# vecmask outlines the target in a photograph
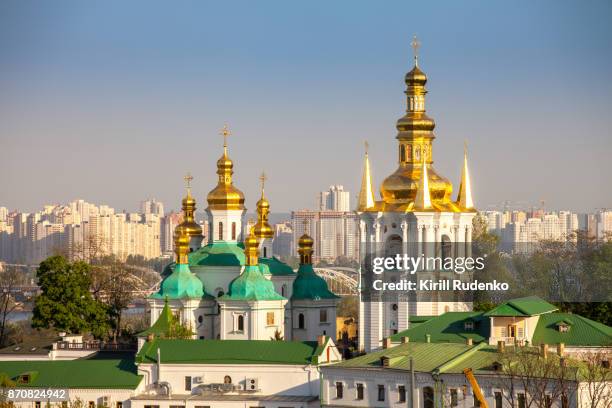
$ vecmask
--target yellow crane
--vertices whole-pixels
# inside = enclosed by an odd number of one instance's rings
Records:
[[[469,382],[472,388],[474,394],[476,398],[479,402],[481,408],[488,408],[488,405],[484,396],[475,377],[471,368],[466,368],[462,371]]]

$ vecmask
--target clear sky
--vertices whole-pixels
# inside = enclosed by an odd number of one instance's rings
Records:
[[[583,211],[612,206],[612,1],[450,1],[446,2],[274,1],[97,1],[39,1],[7,0],[0,2],[0,205],[27,210],[80,198],[132,211],[145,197],[157,197],[169,208],[178,208],[183,191],[183,174],[190,170],[194,176],[194,192],[202,210],[207,192],[216,184],[215,163],[221,153],[222,137],[217,134],[226,121],[231,126],[230,155],[235,161],[235,184],[246,193],[249,211],[258,198],[258,174],[264,169],[269,177],[266,190],[274,212],[314,206],[316,193],[332,184],[343,184],[355,197],[360,182],[364,139],[368,139],[376,186],[396,168],[395,122],[405,111],[403,76],[412,66],[410,39],[416,33],[422,42],[420,66],[429,76],[428,113],[437,121],[434,157],[436,169],[454,182],[457,191],[464,139],[468,139],[473,189],[477,206],[482,209],[508,201],[524,208],[545,199],[547,208]]]

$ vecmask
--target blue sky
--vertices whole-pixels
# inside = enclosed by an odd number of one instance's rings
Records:
[[[256,2],[48,1],[2,1],[0,9],[0,206],[32,210],[49,203],[81,198],[123,209],[135,209],[142,198],[158,197],[170,208],[178,208],[183,191],[182,175],[189,170],[194,176],[194,192],[203,210],[205,195],[216,183],[215,162],[221,152],[222,139],[217,133],[226,121],[231,126],[230,153],[235,162],[235,184],[247,194],[247,208],[252,209],[257,199],[258,175],[264,169],[268,175],[267,191],[274,212],[314,206],[316,193],[331,184],[343,184],[355,195],[360,181],[364,139],[369,141],[376,186],[396,168],[395,122],[405,111],[403,75],[412,67],[410,40],[415,33],[421,39],[420,66],[429,75],[428,113],[437,121],[434,157],[436,170],[458,184],[463,142],[467,138],[476,204],[483,210],[507,200],[525,208],[545,199],[547,208],[585,211],[611,206],[612,100],[612,2],[580,1],[316,2],[260,1]]]

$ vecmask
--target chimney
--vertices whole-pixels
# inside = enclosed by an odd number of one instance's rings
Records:
[[[401,338],[401,343],[404,344],[409,343],[409,338],[408,336],[404,336],[402,337]]]
[[[430,334],[426,334],[426,343],[431,343],[431,336]]]
[[[557,346],[557,352],[559,356],[560,357],[564,357],[565,353],[565,344],[563,343],[559,343]]]
[[[547,358],[548,350],[548,344],[541,344],[540,347],[540,351],[541,357],[545,359]]]
[[[505,351],[505,342],[500,340],[500,341],[497,342],[497,351],[500,353],[504,353]]]
[[[384,349],[391,348],[391,338],[388,337],[383,339],[383,347]]]
[[[326,340],[326,336],[324,335],[320,335],[318,336],[317,337],[317,342],[319,346],[323,346],[324,345]]]
[[[474,345],[473,344],[473,339],[471,338],[467,338],[466,340],[466,344],[470,346]]]

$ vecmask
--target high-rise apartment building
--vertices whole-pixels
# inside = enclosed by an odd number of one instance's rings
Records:
[[[320,193],[319,198],[319,209],[322,211],[335,211],[346,212],[350,211],[350,193],[344,190],[344,187],[341,185],[331,185],[328,191],[324,191]]]

